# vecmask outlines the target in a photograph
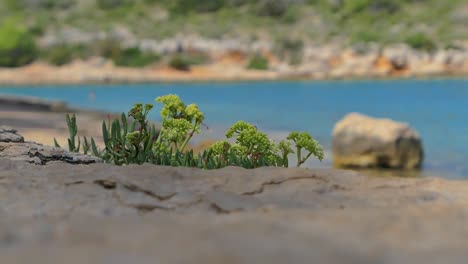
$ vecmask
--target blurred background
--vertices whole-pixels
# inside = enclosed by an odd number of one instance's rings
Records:
[[[408,66],[403,57],[396,59],[396,54],[405,53],[415,61],[430,60],[421,53],[449,52],[464,51],[468,35],[468,3],[462,0],[234,0],[9,0],[0,0],[0,51],[1,55],[0,66],[7,67],[22,66],[37,61],[60,66],[78,59],[85,60],[95,57],[106,58],[118,66],[141,67],[153,64],[168,65],[182,70],[194,65],[226,62],[239,63],[254,69],[273,69],[286,73],[290,66],[309,65],[300,69],[302,75],[320,77],[319,72],[327,76],[328,67],[343,64],[342,60],[356,60],[355,64],[369,65],[352,57],[372,53],[384,54],[387,60],[379,61],[380,70],[403,70]],[[344,74],[335,73],[336,77],[359,74],[343,68]],[[438,60],[462,60],[446,54]],[[15,56],[11,57],[4,55],[10,50],[15,49]],[[368,73],[379,74],[368,69]]]

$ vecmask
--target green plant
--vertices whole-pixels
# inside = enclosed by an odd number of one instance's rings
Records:
[[[95,141],[91,137],[91,142],[85,137],[83,137],[83,145],[81,145],[81,139],[77,136],[78,132],[78,129],[76,121],[76,116],[74,113],[71,117],[69,114],[66,114],[66,120],[69,133],[68,143],[69,151],[72,152],[77,152],[75,153],[81,152],[81,147],[83,147],[83,152],[86,156],[91,149],[93,155],[97,156],[101,155],[97,148]],[[56,147],[60,147],[56,139],[54,137],[54,143]]]
[[[98,7],[105,10],[110,9],[118,8],[123,6],[132,4],[132,1],[126,0],[97,0],[97,3]]]
[[[202,0],[204,1],[196,0],[174,0],[171,8],[171,12],[175,14],[186,14],[193,11],[198,12],[212,12],[216,11],[220,9],[224,6],[225,2],[225,0]]]
[[[275,48],[280,57],[284,59],[288,59],[291,66],[292,65],[298,65],[302,63],[303,56],[304,52],[304,44],[303,40],[299,39],[283,38],[278,40]]]
[[[182,71],[189,71],[190,69],[190,63],[181,56],[176,56],[172,58],[169,63],[170,67]]]
[[[299,167],[303,164],[313,155],[321,161],[324,157],[323,149],[317,141],[313,139],[311,135],[305,132],[291,132],[287,139],[293,141],[296,147],[297,161],[297,167]],[[303,151],[307,151],[306,155],[303,156]]]
[[[430,52],[434,51],[437,47],[433,40],[429,38],[426,34],[422,33],[418,33],[408,37],[405,42],[412,48],[426,51]]]
[[[21,66],[26,65],[34,61],[37,57],[37,50],[35,42],[32,35],[26,28],[21,26],[18,21],[12,19],[4,21],[2,26],[0,28],[0,67],[17,67]]]
[[[284,0],[259,0],[261,1],[257,1],[256,10],[257,14],[264,16],[276,17],[280,17],[286,14],[291,4],[289,3],[292,1]]]
[[[156,54],[148,53],[144,53],[138,48],[127,48],[129,49],[124,49],[117,53],[114,59],[115,64],[119,66],[134,67],[143,67],[151,64],[160,60],[160,56]]]
[[[70,63],[74,59],[79,58],[84,59],[88,58],[91,54],[89,50],[85,46],[81,45],[75,45],[62,44],[55,46],[51,47],[45,50],[40,50],[40,59],[44,60],[53,65],[60,66]]]
[[[169,66],[175,69],[182,71],[189,71],[193,65],[198,65],[206,63],[208,61],[208,57],[204,54],[200,54],[182,53],[183,54],[178,54],[171,58],[169,62]]]
[[[205,118],[203,113],[201,112],[196,104],[191,104],[187,106],[183,103],[177,95],[167,95],[156,98],[156,101],[161,103],[164,105],[160,113],[162,120],[162,128],[158,138],[153,147],[156,152],[165,151],[169,149],[172,153],[177,151],[184,152],[185,149],[190,140],[195,134],[200,132],[200,126]]]
[[[64,46],[56,46],[44,52],[41,57],[42,57],[48,62],[54,65],[59,66],[67,64],[72,60],[73,56],[71,51],[68,47]]]
[[[297,166],[304,164],[312,155],[321,160],[323,159],[323,149],[310,135],[304,132],[292,132],[288,138],[276,144],[265,134],[249,123],[242,121],[235,123],[226,133],[226,138],[235,141],[231,144],[227,141],[216,142],[201,153],[194,154],[193,150],[186,151],[189,142],[195,134],[200,133],[200,128],[205,117],[196,104],[187,105],[176,95],[167,95],[156,98],[156,101],[163,105],[161,111],[162,125],[159,131],[147,120],[148,114],[154,106],[150,104],[135,104],[127,115],[122,114],[120,119],[107,122],[103,121],[102,127],[103,139],[105,147],[101,150],[97,147],[94,139],[88,140],[85,136],[82,140],[77,136],[78,130],[75,116],[65,115],[69,132],[68,146],[71,152],[81,152],[81,145],[85,154],[91,153],[107,162],[118,165],[151,163],[157,165],[195,167],[206,169],[216,169],[228,166],[238,166],[246,168],[256,168],[264,166],[274,166],[289,167],[288,157],[295,152],[291,146],[295,144],[298,159]],[[60,147],[55,139],[55,146]],[[302,156],[303,151],[307,151],[306,155]],[[133,119],[128,121],[127,117]]]
[[[269,66],[269,64],[268,60],[264,57],[258,54],[255,55],[255,56],[251,58],[247,66],[247,69],[264,70],[268,70]]]

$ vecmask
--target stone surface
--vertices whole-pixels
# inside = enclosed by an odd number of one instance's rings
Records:
[[[17,143],[24,142],[24,138],[20,135],[18,134],[16,130],[10,127],[4,126],[0,126],[0,142],[15,142]]]
[[[92,156],[75,153],[71,153],[59,148],[57,148],[31,142],[20,143],[16,143],[8,141],[4,142],[0,141],[0,158],[8,158],[12,160],[21,161],[40,165],[44,165],[50,162],[61,161],[72,164],[84,164],[99,163],[103,161],[100,159]],[[22,136],[15,134],[17,136],[22,139]],[[1,134],[0,132],[0,139],[2,139]]]
[[[421,139],[417,132],[406,124],[387,119],[377,119],[355,113],[351,113],[345,117],[335,125],[333,132],[333,156],[334,164],[339,167],[359,167],[370,168],[374,167],[406,169],[415,169],[421,166],[423,159],[423,151]]]
[[[75,165],[53,162],[41,166],[0,158],[0,263],[32,263],[44,264],[63,259],[72,263],[416,263],[465,263],[467,255],[465,246],[468,235],[468,187],[468,183],[436,179],[370,178],[351,171],[266,168],[247,170],[233,167],[212,171],[184,168],[159,167],[151,165],[118,167],[103,164]]]
[[[58,262],[75,263],[269,263],[383,263],[387,264],[406,263],[420,264],[433,263],[466,263],[468,228],[468,183],[464,181],[452,181],[433,178],[412,178],[368,177],[353,171],[318,169],[309,170],[266,167],[254,170],[232,167],[210,171],[188,168],[161,167],[148,164],[119,167],[101,163],[97,159],[34,143],[4,143],[0,144],[0,263],[29,263],[46,264]]]

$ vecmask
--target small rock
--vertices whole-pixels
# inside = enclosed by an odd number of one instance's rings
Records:
[[[0,142],[10,142],[19,143],[24,142],[24,138],[20,135],[16,133],[18,132],[14,129],[10,127],[4,126],[0,126]]]
[[[355,113],[352,113],[336,124],[333,133],[333,157],[335,166],[342,167],[358,167],[367,168],[371,167],[384,168],[413,169],[421,167],[423,159],[423,150],[421,140],[417,132],[406,124],[397,122],[387,119],[377,119]]]

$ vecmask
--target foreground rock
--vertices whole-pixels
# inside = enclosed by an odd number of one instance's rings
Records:
[[[333,133],[333,156],[334,164],[339,167],[387,168],[410,169],[420,168],[423,160],[423,150],[421,140],[417,132],[406,124],[397,122],[387,119],[376,119],[356,113],[352,113],[336,124]]]
[[[17,134],[17,131],[11,128],[2,126],[0,129],[0,158],[7,158],[11,160],[33,163],[37,165],[44,165],[50,162],[59,161],[72,164],[85,164],[100,163],[103,161],[98,158],[86,155],[82,155],[77,153],[71,153],[62,149],[31,142],[24,142],[24,139],[21,135]]]
[[[19,143],[24,142],[24,138],[21,135],[17,134],[17,130],[14,129],[10,127],[4,126],[0,126],[0,142],[12,142]]]
[[[74,165],[59,161],[48,162],[35,165],[28,162],[11,160],[11,148],[27,148],[29,143],[9,143],[10,148],[0,150],[0,165],[0,262],[49,264],[63,259],[70,263],[271,263],[466,263],[468,228],[468,182],[435,179],[371,178],[351,171],[268,168],[249,170],[232,167],[214,171],[206,171],[188,168],[159,167],[151,165],[118,167],[106,164]]]

